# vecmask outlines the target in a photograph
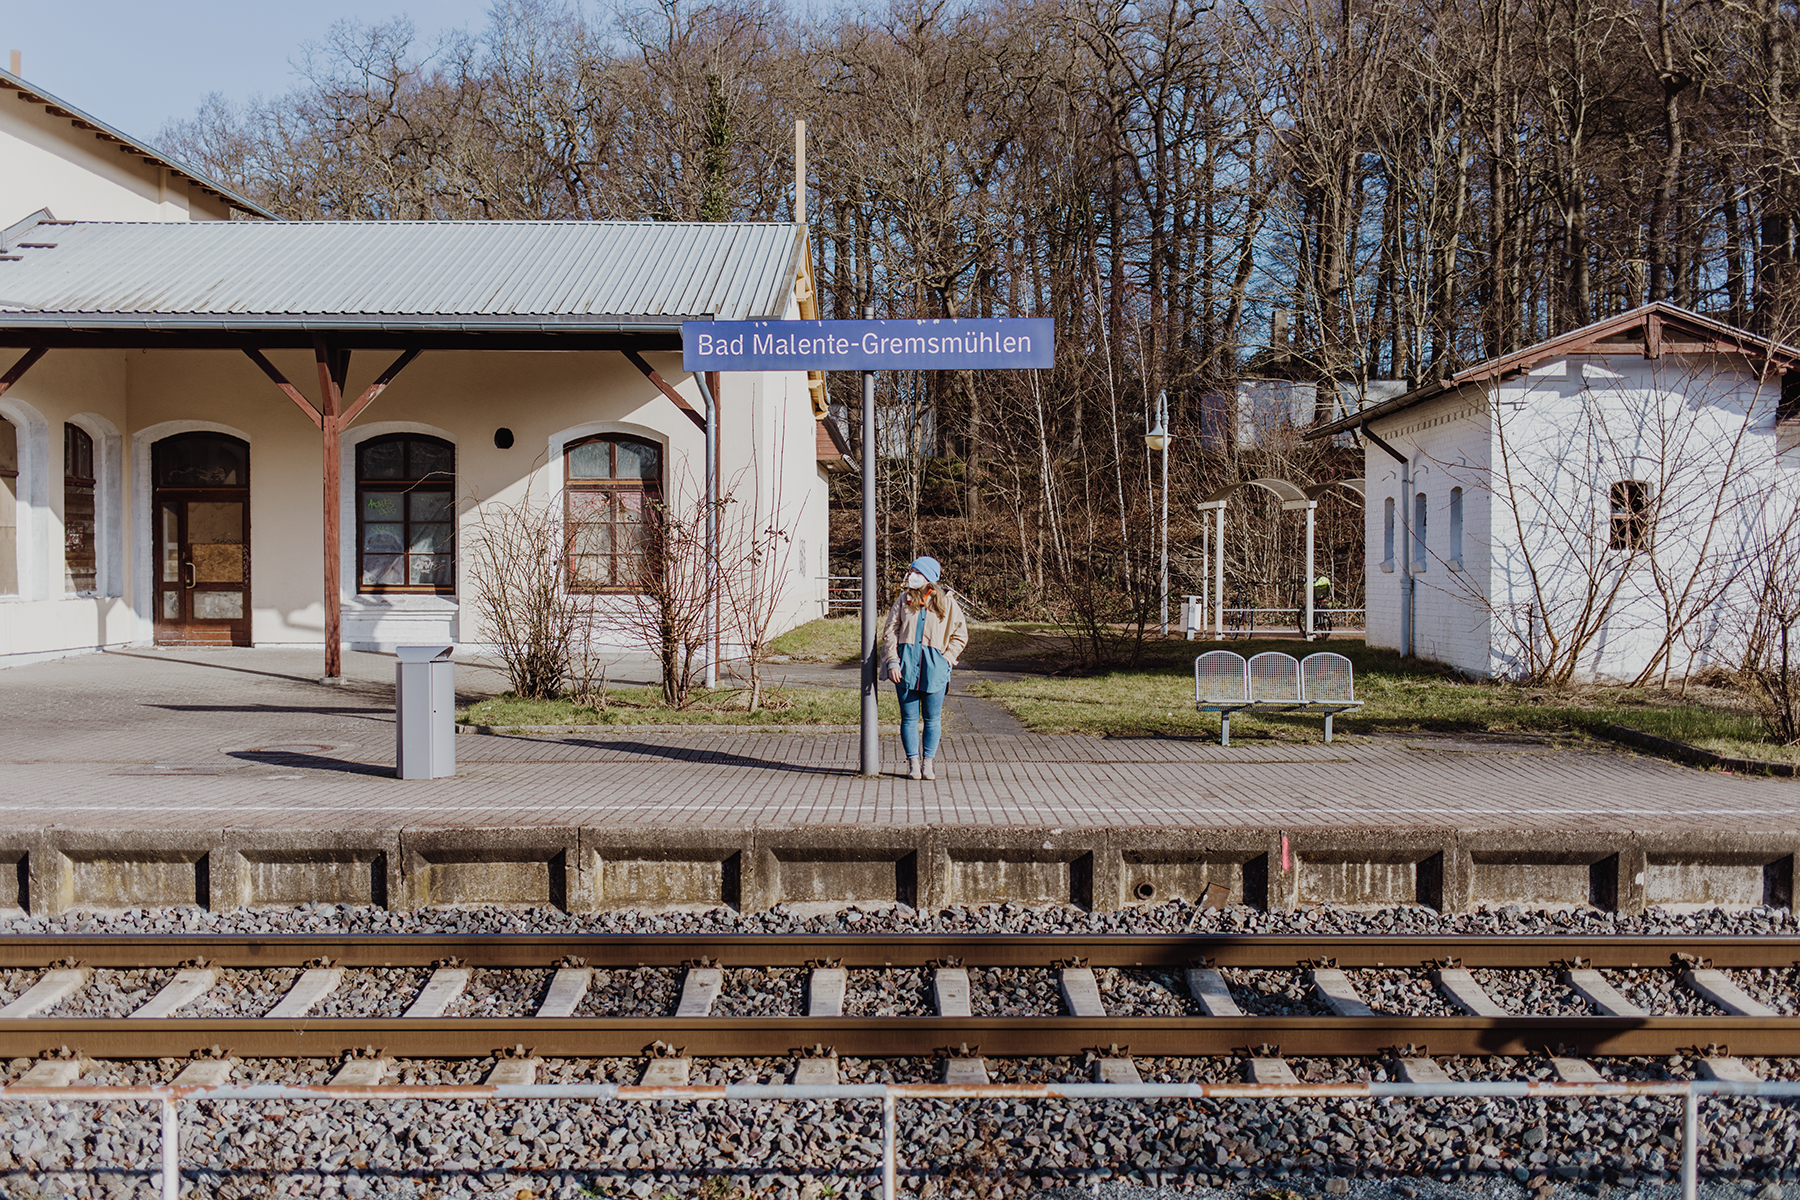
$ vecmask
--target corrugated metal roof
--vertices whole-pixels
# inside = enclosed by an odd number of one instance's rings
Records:
[[[148,143],[127,134],[8,71],[0,70],[0,86],[17,92],[21,99],[44,105],[51,114],[69,119],[77,128],[90,129],[104,140],[129,148],[147,159],[151,159],[192,180],[202,188],[222,198],[232,206],[266,219],[280,220],[275,214],[195,168]]]
[[[45,222],[20,237],[13,261],[0,261],[0,322],[19,326],[80,315],[83,324],[128,320],[170,324],[316,324],[318,318],[347,318],[350,325],[482,327],[526,324],[574,328],[704,317],[733,320],[781,317],[791,297],[800,227],[790,224],[621,222],[222,222],[156,223]]]

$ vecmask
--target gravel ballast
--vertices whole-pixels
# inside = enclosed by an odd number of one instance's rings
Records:
[[[727,934],[882,934],[886,933],[1143,934],[1400,935],[1644,935],[1739,936],[1800,934],[1800,924],[1790,910],[1765,907],[1676,913],[1655,909],[1637,917],[1589,909],[1541,911],[1509,906],[1448,914],[1412,907],[1371,910],[1321,907],[1269,912],[1241,905],[1207,909],[1178,900],[1098,914],[1070,906],[953,905],[933,913],[902,905],[866,911],[852,906],[828,915],[801,915],[780,904],[767,911],[743,912],[723,906],[696,912],[612,911],[568,914],[559,909],[482,907],[391,911],[373,907],[324,904],[211,912],[193,908],[71,912],[58,916],[16,915],[0,922],[0,934],[106,933],[318,934],[333,933],[470,935],[516,933]]]
[[[634,968],[616,970],[598,969],[594,971],[589,988],[576,1010],[576,1016],[616,1017],[663,1016],[673,1013],[679,999],[684,972],[681,968]]]
[[[400,1017],[410,1007],[431,973],[429,968],[363,968],[346,970],[338,987],[315,1005],[308,1016],[317,1018]]]
[[[810,972],[803,968],[733,968],[723,972],[723,988],[713,1007],[714,1015],[751,1017],[802,1016],[806,1011],[805,987]]]
[[[1626,1200],[1669,1194],[1681,1138],[1678,1102],[1610,1097],[1598,1102],[1495,1101],[907,1102],[901,1106],[901,1187],[911,1198],[1003,1200],[1061,1187],[1045,1200],[1172,1200],[1172,1196],[1248,1200],[1282,1187],[1301,1197],[1530,1200],[1541,1193]],[[187,1112],[181,1134],[190,1195],[217,1199],[286,1194],[344,1197],[613,1197],[617,1200],[871,1200],[879,1194],[879,1104],[794,1102],[591,1103],[406,1101],[389,1103],[209,1103]],[[1334,934],[1797,934],[1786,910],[1667,914],[1536,913],[1510,908],[1446,916],[1419,909],[1269,913],[1238,907],[1203,911],[1179,902],[1108,914],[1015,905],[834,913],[597,913],[479,909],[398,913],[328,906],[212,913],[178,909],[11,919],[4,933],[836,933],[1289,933],[1317,938],[1324,954]],[[0,1105],[0,1194],[115,1199],[156,1195],[157,1127],[153,1105]],[[1800,1157],[1800,1109],[1746,1101],[1706,1102],[1703,1197],[1776,1199],[1755,1189],[1792,1177]],[[680,969],[597,970],[580,1015],[661,1015],[672,1011],[682,983]],[[1096,969],[1106,1010],[1115,1015],[1196,1015],[1180,971]],[[416,996],[428,969],[353,969],[316,1016],[399,1016]],[[975,1012],[1062,1015],[1054,970],[971,969]],[[804,970],[729,967],[717,1014],[778,1015],[804,1012]],[[929,1012],[929,971],[851,970],[846,1015],[922,1015]],[[151,997],[174,972],[102,970],[54,1016],[124,1016]],[[1323,1014],[1301,971],[1223,971],[1243,1010],[1270,1015]],[[477,972],[452,1013],[501,1017],[534,1011],[550,971]],[[1509,1012],[1582,1013],[1586,1008],[1547,971],[1476,971],[1477,980]],[[1351,971],[1362,998],[1381,1011],[1453,1012],[1422,970]],[[266,1012],[298,973],[228,971],[220,986],[181,1015]],[[1606,973],[1625,995],[1656,1013],[1715,1013],[1664,967]],[[775,1082],[791,1078],[792,1058],[695,1060],[694,1083]],[[1138,1058],[1146,1081],[1241,1079],[1240,1058]],[[546,1060],[541,1082],[638,1081],[642,1058]],[[931,1059],[840,1059],[845,1082],[934,1081],[942,1065]],[[1081,1058],[989,1059],[995,1080],[1087,1080],[1092,1067]],[[394,1082],[476,1082],[493,1069],[493,1059],[402,1061]],[[235,1080],[322,1083],[338,1068],[333,1059],[244,1062]],[[1438,1059],[1453,1079],[1549,1077],[1545,1059]],[[1301,1079],[1384,1078],[1391,1066],[1377,1060],[1289,1058]],[[1692,1078],[1695,1059],[1592,1059],[1609,1078]],[[167,1082],[186,1060],[97,1063],[90,1082]],[[1793,1012],[1794,970],[1731,972],[1750,995]],[[1796,1060],[1748,1060],[1765,1077],[1800,1077]],[[0,994],[23,992],[38,971],[0,972]],[[9,1080],[31,1065],[14,1059]]]
[[[929,972],[918,968],[891,968],[880,970],[854,969],[848,970],[844,1015],[878,1017],[927,1016],[933,1013]]]

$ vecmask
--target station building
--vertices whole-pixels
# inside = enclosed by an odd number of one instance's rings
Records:
[[[1630,680],[1651,666],[1678,678],[1696,666],[1736,662],[1773,555],[1800,553],[1800,349],[1659,301],[1475,366],[1313,429],[1309,437],[1364,436],[1368,643],[1443,663],[1476,677],[1522,677],[1555,654],[1576,655],[1574,679]]]
[[[414,643],[487,644],[472,604],[470,533],[498,507],[528,501],[563,520],[566,584],[604,607],[641,590],[640,524],[651,506],[703,503],[706,401],[701,382],[680,369],[681,322],[816,317],[807,233],[801,224],[604,222],[289,222],[11,74],[0,73],[0,664],[131,644],[321,646],[379,649]],[[787,537],[776,630],[820,614],[828,530],[826,471],[844,466],[843,442],[825,422],[823,379],[800,372],[715,375],[717,482],[733,508]]]

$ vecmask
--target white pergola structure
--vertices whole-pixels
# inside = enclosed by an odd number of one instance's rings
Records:
[[[1341,486],[1353,492],[1360,498],[1364,496],[1364,479],[1356,478],[1303,487],[1282,479],[1259,478],[1229,485],[1206,495],[1195,505],[1200,512],[1214,512],[1212,544],[1213,570],[1212,591],[1215,639],[1223,639],[1225,508],[1231,496],[1244,487],[1260,487],[1277,497],[1284,512],[1304,511],[1306,532],[1304,603],[1304,634],[1309,640],[1314,634],[1314,593],[1316,509],[1319,498],[1332,488]],[[1206,607],[1203,595],[1202,608]]]

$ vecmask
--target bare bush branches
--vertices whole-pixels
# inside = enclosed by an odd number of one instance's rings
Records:
[[[566,590],[563,524],[559,513],[526,497],[512,503],[490,502],[480,508],[469,542],[472,559],[469,577],[474,606],[494,650],[505,666],[513,693],[525,699],[548,699],[561,695],[573,645],[588,616],[581,598]]]

